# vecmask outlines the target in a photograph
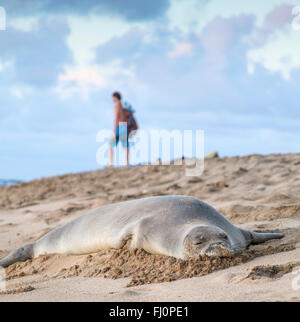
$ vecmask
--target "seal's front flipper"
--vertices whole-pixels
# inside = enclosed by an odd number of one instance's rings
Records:
[[[28,244],[10,253],[0,261],[0,267],[7,267],[17,262],[25,261],[33,257],[33,244]]]

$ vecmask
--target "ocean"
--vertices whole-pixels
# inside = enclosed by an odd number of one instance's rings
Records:
[[[8,179],[0,179],[0,186],[4,186],[13,185],[17,184],[21,182],[20,180]]]

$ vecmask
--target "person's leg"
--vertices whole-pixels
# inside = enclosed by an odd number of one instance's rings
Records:
[[[129,147],[126,147],[126,165],[129,166]]]

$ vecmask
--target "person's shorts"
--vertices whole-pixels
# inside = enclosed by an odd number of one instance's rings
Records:
[[[112,138],[109,143],[111,147],[114,147],[118,145],[119,141],[121,142],[123,147],[126,148],[128,147],[128,138],[127,127],[127,123],[121,124],[123,123],[120,123],[117,128],[115,136],[115,138]]]

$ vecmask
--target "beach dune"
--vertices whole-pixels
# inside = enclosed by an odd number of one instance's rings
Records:
[[[0,290],[0,301],[36,300],[41,301],[53,300],[100,301],[199,301],[204,300],[253,301],[257,300],[274,301],[281,300],[300,301],[300,284],[297,288],[298,268],[300,273],[300,154],[274,154],[265,156],[255,155],[240,157],[222,158],[216,157],[205,160],[205,171],[201,177],[186,177],[184,166],[141,166],[125,168],[108,169],[41,179],[26,183],[0,188],[0,258],[10,251],[39,238],[51,230],[83,214],[90,209],[115,202],[159,195],[185,195],[194,196],[210,204],[236,225],[259,232],[279,232],[286,235],[282,240],[272,240],[260,245],[252,245],[242,254],[233,258],[200,258],[186,261],[164,256],[149,254],[141,249],[131,251],[125,246],[118,250],[111,249],[94,254],[78,256],[48,255],[9,266],[5,271],[7,279],[5,289]]]

